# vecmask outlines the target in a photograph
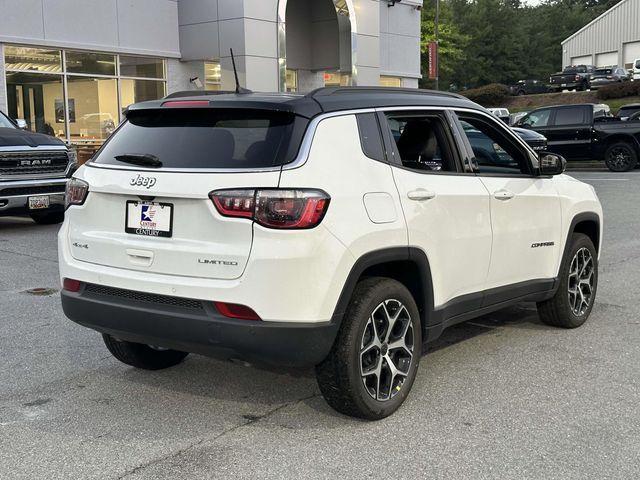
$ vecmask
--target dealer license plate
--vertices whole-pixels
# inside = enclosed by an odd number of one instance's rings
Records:
[[[126,218],[125,229],[126,233],[144,236],[159,237],[172,237],[173,215],[173,204],[138,201],[128,201],[126,205]]]

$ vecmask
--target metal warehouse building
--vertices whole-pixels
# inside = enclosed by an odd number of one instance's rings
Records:
[[[592,64],[598,66],[608,66],[617,65],[627,69],[631,69],[635,60],[640,58],[640,0],[622,0],[616,5],[572,35],[562,42],[563,60],[563,66],[585,64]]]

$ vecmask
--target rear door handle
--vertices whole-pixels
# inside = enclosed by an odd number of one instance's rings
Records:
[[[422,188],[407,192],[408,198],[415,201],[424,201],[432,199],[436,196],[435,192],[423,189]]]
[[[513,192],[503,189],[501,189],[494,192],[494,198],[498,199],[499,200],[504,201],[512,199],[515,195]]]

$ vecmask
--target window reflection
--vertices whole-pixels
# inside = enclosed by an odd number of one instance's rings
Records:
[[[108,75],[112,76],[116,74],[116,58],[114,55],[98,53],[70,51],[66,51],[65,54],[67,72],[76,73]]]
[[[23,70],[52,73],[57,72],[62,72],[61,54],[60,50],[34,48],[5,45],[4,50],[6,70]]]
[[[134,103],[162,98],[166,95],[165,88],[165,82],[160,81],[146,80],[122,79],[120,84],[121,108],[124,109]]]
[[[12,118],[25,120],[30,131],[41,133],[64,138],[66,133],[65,128],[62,76],[45,74],[10,72],[6,73],[8,104],[8,115]]]
[[[117,95],[117,81],[113,79],[69,76],[67,81],[68,89],[69,128],[71,141],[80,140],[104,140],[115,130],[119,117]]]
[[[120,55],[120,76],[133,77],[150,78],[163,79],[165,75],[164,72],[164,60],[159,58],[139,57],[128,56]]]

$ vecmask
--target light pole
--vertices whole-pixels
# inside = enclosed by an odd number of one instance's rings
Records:
[[[435,89],[439,91],[439,22],[440,4],[440,0],[436,0],[435,23],[435,29],[434,27],[435,33],[436,50],[435,61],[436,67],[435,76]]]

